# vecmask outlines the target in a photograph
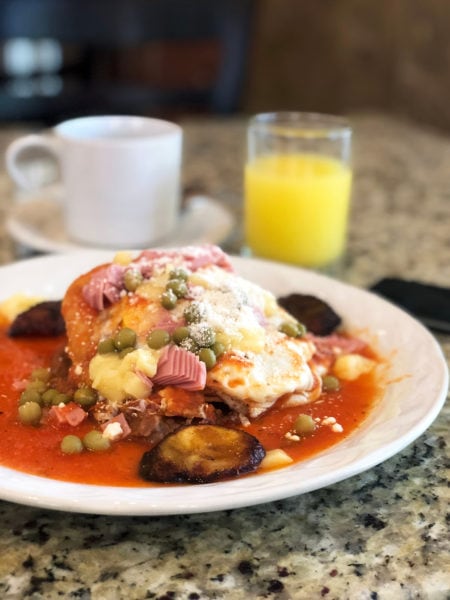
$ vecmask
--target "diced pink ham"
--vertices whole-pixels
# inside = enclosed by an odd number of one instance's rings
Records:
[[[153,384],[152,380],[144,373],[142,371],[138,370],[135,373],[136,375],[148,388],[147,394],[150,394],[152,390]]]
[[[103,298],[104,281],[94,275],[91,279],[83,288],[82,293],[85,300],[91,307],[95,309],[101,311],[104,307],[104,296]]]
[[[339,354],[358,353],[362,352],[367,346],[367,342],[357,338],[350,338],[337,334],[321,337],[308,334],[307,339],[311,340],[316,347],[316,357],[319,358],[327,356],[335,356]]]
[[[185,320],[175,320],[173,316],[166,309],[162,309],[160,314],[162,315],[154,327],[154,329],[162,329],[166,331],[171,334],[177,328],[185,324]]]
[[[228,257],[218,246],[207,244],[209,245],[204,245],[199,248],[187,249],[185,260],[190,263],[189,267],[193,272],[205,266],[212,264],[231,272],[234,270]]]
[[[12,384],[12,389],[19,391],[22,391],[26,389],[29,383],[29,379],[22,379],[20,380],[15,380]]]
[[[151,276],[154,267],[163,266],[172,263],[182,266],[193,272],[205,266],[211,265],[215,265],[231,272],[234,270],[228,257],[218,246],[208,244],[198,246],[188,246],[183,248],[168,250],[149,249],[142,252],[136,261],[137,264],[141,263],[141,271],[145,277]]]
[[[120,289],[119,289],[112,284],[108,282],[106,282],[104,286],[103,292],[103,296],[112,304],[116,302],[120,299]]]
[[[105,268],[98,271],[93,274],[90,280],[83,288],[82,292],[84,298],[88,304],[98,311],[103,310],[105,306],[105,300],[111,303],[117,302],[120,298],[120,294],[124,287],[123,281],[124,277],[125,267],[115,264],[110,264]]]
[[[112,303],[117,302],[120,298],[120,293],[124,288],[124,274],[126,269],[122,266],[117,264],[111,264],[107,269],[105,275],[105,283],[103,292],[105,297]]]
[[[49,412],[49,418],[53,419],[58,425],[64,425],[77,426],[87,417],[88,413],[82,409],[79,405],[73,402],[70,402],[63,406],[52,406]]]
[[[105,275],[107,282],[116,287],[119,288],[123,287],[123,281],[124,273],[127,268],[123,266],[118,264],[112,263],[107,267]]]
[[[101,426],[103,432],[109,424],[115,423],[119,423],[122,431],[121,435],[116,439],[123,439],[129,436],[131,432],[131,429],[123,413],[119,413],[119,414],[101,425]]]
[[[165,347],[158,363],[157,373],[153,378],[153,383],[161,386],[170,385],[182,388],[189,391],[196,391],[204,389],[206,382],[206,366],[195,354],[177,346],[172,345]]]

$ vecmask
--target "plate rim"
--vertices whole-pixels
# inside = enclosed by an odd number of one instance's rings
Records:
[[[401,436],[380,448],[376,447],[350,463],[345,469],[319,474],[309,483],[299,485],[296,481],[279,489],[280,472],[297,475],[300,470],[317,469],[317,462],[346,449],[355,437],[354,433],[329,449],[288,468],[212,484],[179,486],[185,491],[182,502],[167,502],[167,487],[134,488],[91,485],[60,481],[32,475],[0,466],[0,499],[31,506],[69,512],[124,516],[157,516],[202,513],[246,507],[303,494],[328,486],[363,472],[392,457],[418,438],[432,423],[438,415],[445,401],[449,382],[448,366],[441,348],[435,337],[419,322],[400,308],[368,291],[314,272],[267,260],[232,256],[231,259],[239,275],[247,268],[253,271],[257,268],[275,274],[284,273],[301,277],[308,282],[307,287],[331,286],[359,297],[369,299],[383,310],[388,310],[402,321],[407,323],[433,353],[433,367],[439,379],[435,383],[436,393],[427,413]],[[26,272],[38,273],[41,267],[52,273],[57,267],[64,268],[68,280],[89,267],[111,259],[114,251],[93,250],[74,253],[35,257],[0,267],[0,276],[7,275],[18,277],[19,282]],[[251,497],[245,495],[245,481],[250,482],[253,488]],[[17,292],[33,293],[33,284],[28,290],[18,289]],[[0,291],[0,301],[11,294]],[[361,432],[366,426],[367,419],[357,431]],[[104,503],[113,496],[116,500]],[[376,414],[376,407],[369,417]],[[67,269],[67,260],[72,266]]]

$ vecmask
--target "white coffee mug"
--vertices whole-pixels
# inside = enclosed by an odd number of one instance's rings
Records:
[[[6,167],[11,177],[20,188],[29,189],[32,185],[21,165],[21,159],[28,150],[37,149],[51,154],[59,164],[63,189],[63,214],[68,236],[73,240],[84,244],[115,248],[138,248],[147,246],[169,234],[176,226],[179,211],[182,146],[182,129],[174,123],[158,119],[135,116],[91,116],[65,121],[58,125],[48,134],[22,136],[13,142],[6,151]]]

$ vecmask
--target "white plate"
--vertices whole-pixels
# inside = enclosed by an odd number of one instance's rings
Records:
[[[357,474],[391,457],[413,441],[434,421],[444,402],[448,383],[447,366],[439,346],[432,335],[419,323],[401,310],[372,294],[314,273],[274,263],[234,257],[233,261],[240,274],[270,289],[278,295],[297,291],[314,294],[329,301],[341,316],[349,329],[366,331],[367,339],[393,361],[388,377],[392,382],[387,388],[384,396],[361,427],[341,443],[306,461],[272,472],[220,483],[163,488],[128,488],[72,484],[39,477],[0,467],[0,497],[5,500],[52,509],[100,514],[133,515],[161,515],[205,512],[254,505],[316,490]],[[111,258],[112,253],[93,251],[84,253],[36,258],[0,268],[1,286],[0,300],[18,292],[59,299],[72,279],[89,268]]]
[[[14,205],[10,211],[6,220],[6,228],[13,239],[27,247],[38,251],[58,253],[93,249],[88,246],[79,244],[69,239],[64,227],[62,211],[62,189],[58,186],[48,187],[46,193],[40,192],[28,195]],[[234,225],[234,220],[230,212],[218,202],[206,196],[197,195],[190,197],[182,211],[176,229],[173,233],[158,241],[158,247],[177,246],[206,243],[218,244],[224,241],[230,233]]]

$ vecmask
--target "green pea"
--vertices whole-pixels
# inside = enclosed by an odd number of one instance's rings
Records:
[[[184,309],[183,315],[185,319],[188,324],[199,323],[203,319],[205,315],[205,311],[203,306],[197,302],[192,302]]]
[[[53,388],[48,388],[42,395],[42,401],[45,406],[49,406],[56,403],[54,401],[59,394],[59,391]]]
[[[294,429],[297,434],[302,435],[307,435],[313,433],[316,427],[316,423],[313,418],[309,415],[305,414],[301,414],[297,416],[294,422]]]
[[[167,345],[171,341],[171,337],[169,333],[165,330],[161,329],[154,329],[148,336],[146,341],[148,346],[153,349],[159,349]]]
[[[102,433],[96,430],[92,430],[83,436],[83,444],[88,450],[95,451],[102,451],[106,450],[110,448],[110,443],[109,439],[103,436]]]
[[[200,360],[201,361],[205,363],[206,367],[208,370],[214,367],[217,361],[216,360],[216,356],[211,348],[201,348],[198,355]]]
[[[173,290],[169,289],[167,290],[161,294],[161,303],[164,308],[168,310],[172,310],[176,306],[177,302],[177,297]]]
[[[305,325],[303,323],[297,322],[298,332],[297,337],[302,337],[307,333],[307,329]]]
[[[39,392],[37,393],[42,393],[47,389],[47,385],[44,381],[40,380],[36,380],[29,382],[26,389],[31,391],[32,390]]]
[[[226,349],[226,346],[222,343],[218,341],[217,341],[212,345],[212,349],[217,358],[218,358],[223,355]]]
[[[116,349],[114,343],[114,339],[112,338],[108,338],[103,340],[98,344],[97,351],[100,354],[106,354],[110,353],[115,352]]]
[[[52,405],[57,406],[61,404],[68,404],[71,400],[72,399],[70,395],[65,393],[59,393],[59,392],[53,396],[52,401]]]
[[[178,345],[180,344],[190,336],[190,332],[188,327],[184,326],[180,326],[173,331],[172,336],[173,341]]]
[[[122,359],[127,355],[132,352],[133,352],[135,348],[133,347],[129,347],[125,348],[118,353],[119,357]]]
[[[127,291],[133,292],[137,289],[144,279],[142,274],[140,271],[133,269],[128,269],[124,275],[124,284]]]
[[[31,379],[36,381],[36,380],[44,382],[48,382],[48,381],[50,377],[50,371],[48,368],[42,367],[43,368],[38,368],[34,369],[31,375]]]
[[[74,392],[73,399],[79,405],[84,408],[88,408],[92,406],[96,403],[98,398],[97,393],[94,389],[90,388],[85,388],[81,387]]]
[[[124,327],[115,334],[114,339],[114,344],[115,348],[119,351],[125,348],[130,348],[135,346],[137,338],[136,334],[131,328]]]
[[[281,324],[279,330],[286,335],[290,337],[296,337],[297,333],[297,329],[296,324],[297,323],[293,322],[286,321]]]
[[[326,375],[322,377],[322,385],[324,390],[327,391],[338,391],[340,388],[340,381],[335,377],[331,375]]]
[[[26,425],[31,425],[35,426],[39,424],[42,414],[42,410],[40,405],[36,402],[31,402],[31,401],[19,406],[18,411],[19,418],[22,423]]]
[[[174,293],[177,298],[182,298],[186,297],[188,293],[188,289],[186,283],[179,279],[172,279],[168,281],[166,287],[166,291],[170,290]]]
[[[77,454],[83,452],[83,444],[81,440],[78,436],[72,435],[66,435],[62,440],[60,446],[61,451],[65,454]]]
[[[178,279],[183,281],[187,281],[189,273],[182,267],[178,267],[169,272],[169,280]]]
[[[306,332],[306,328],[300,323],[293,321],[284,321],[280,326],[279,330],[286,335],[290,337],[294,337],[294,338],[303,336]]]
[[[42,400],[40,392],[34,389],[28,389],[28,388],[22,392],[19,401],[19,405],[23,405],[30,402],[34,403],[41,404]]]

